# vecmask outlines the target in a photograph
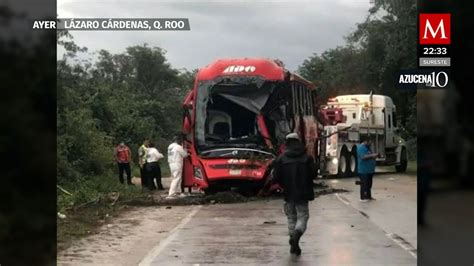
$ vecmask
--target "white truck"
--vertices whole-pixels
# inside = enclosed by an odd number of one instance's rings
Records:
[[[382,95],[364,94],[355,94],[353,95],[342,95],[328,100],[327,105],[322,107],[322,113],[328,116],[339,117],[339,119],[332,119],[333,123],[324,125],[323,130],[323,134],[327,137],[322,138],[319,146],[320,152],[320,175],[325,176],[330,176],[347,177],[357,175],[357,149],[356,145],[360,143],[360,137],[364,135],[369,136],[372,141],[372,151],[382,154],[376,161],[377,165],[394,165],[397,172],[404,172],[407,167],[407,150],[405,146],[405,142],[399,135],[399,131],[397,126],[396,107],[390,97]]]

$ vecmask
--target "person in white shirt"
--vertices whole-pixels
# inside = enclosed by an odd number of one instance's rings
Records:
[[[187,151],[178,143],[182,143],[182,136],[178,136],[173,139],[173,143],[170,144],[168,148],[168,161],[171,173],[173,179],[170,186],[169,193],[168,197],[173,197],[178,195],[181,191],[182,174],[183,166],[183,162],[184,158],[188,156]]]
[[[146,156],[146,181],[147,187],[151,190],[155,190],[157,186],[159,191],[164,189],[161,180],[161,169],[159,163],[160,158],[161,159],[165,157],[160,153],[155,147],[154,143],[152,141],[147,149]],[[155,183],[155,178],[156,180],[156,186]]]

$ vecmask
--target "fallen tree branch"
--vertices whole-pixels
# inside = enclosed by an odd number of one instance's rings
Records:
[[[128,200],[122,202],[124,205],[130,203],[135,202],[141,200],[147,201],[145,200],[149,199],[145,196],[141,196],[133,198],[132,198]]]
[[[68,195],[72,196],[73,194],[69,192],[60,186],[58,184],[57,187],[59,189],[64,193]]]
[[[101,197],[99,195],[99,197],[95,199],[84,203],[74,207],[74,210],[77,210],[93,203],[97,203],[100,202]]]

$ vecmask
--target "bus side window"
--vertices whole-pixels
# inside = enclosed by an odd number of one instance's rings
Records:
[[[391,116],[389,113],[388,118],[388,128],[391,128],[392,126],[391,120]]]

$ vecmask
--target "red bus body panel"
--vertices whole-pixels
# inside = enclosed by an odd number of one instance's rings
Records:
[[[239,180],[262,181],[264,177],[266,170],[268,166],[271,162],[271,160],[263,161],[253,161],[246,159],[236,159],[216,158],[211,159],[200,159],[202,164],[208,181],[215,181],[229,179],[235,180]]]
[[[243,59],[222,59],[218,60],[203,68],[198,72],[196,79],[199,81],[211,80],[221,76],[258,76],[262,77],[266,80],[284,80],[285,76],[285,69],[274,61],[266,59],[245,58]],[[251,66],[255,67],[255,71],[233,71],[223,72],[230,66],[244,67]]]

